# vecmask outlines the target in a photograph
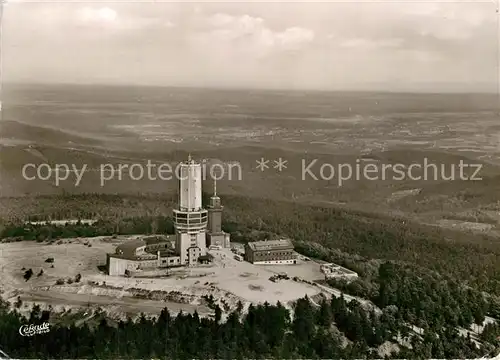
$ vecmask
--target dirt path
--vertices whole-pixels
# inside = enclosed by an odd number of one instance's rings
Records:
[[[324,291],[336,297],[340,297],[343,293],[344,298],[347,302],[349,302],[353,300],[356,300],[368,308],[373,309],[378,313],[381,313],[381,310],[370,301],[368,300],[357,297],[352,296],[341,292],[341,291],[336,289],[325,286],[320,284],[315,284]]]
[[[65,305],[81,307],[86,307],[90,304],[94,309],[96,306],[105,307],[109,306],[118,307],[125,313],[138,314],[142,312],[150,314],[159,314],[166,306],[172,312],[176,313],[180,311],[192,313],[197,310],[199,314],[205,316],[213,313],[207,306],[195,306],[187,304],[183,304],[150,300],[146,300],[129,297],[118,298],[107,296],[51,292],[41,291],[31,291],[20,296],[23,301],[40,302],[52,305]]]

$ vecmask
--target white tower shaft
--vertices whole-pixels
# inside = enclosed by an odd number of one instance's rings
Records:
[[[192,160],[187,163],[181,163],[179,167],[180,190],[179,197],[179,209],[182,211],[198,211],[202,209],[202,171],[201,164],[194,163]]]

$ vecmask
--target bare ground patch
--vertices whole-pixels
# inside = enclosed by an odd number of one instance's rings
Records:
[[[3,275],[0,280],[3,297],[13,302],[19,295],[24,302],[37,302],[55,307],[62,306],[70,308],[100,307],[113,314],[136,312],[155,313],[165,307],[187,311],[195,311],[207,314],[211,311],[208,307],[206,298],[212,296],[215,304],[219,304],[227,311],[235,308],[240,301],[246,306],[250,303],[277,302],[288,303],[306,295],[312,296],[322,291],[319,287],[304,283],[289,280],[273,283],[268,279],[279,270],[305,276],[306,280],[319,274],[319,264],[310,262],[288,267],[264,267],[234,260],[229,250],[213,251],[214,263],[209,266],[181,269],[170,273],[168,277],[163,277],[159,273],[153,278],[131,278],[108,276],[97,268],[105,263],[106,253],[114,251],[116,243],[127,239],[91,238],[93,239],[64,239],[54,244],[32,242],[0,243],[0,267]],[[32,269],[35,275],[27,282],[23,277],[25,269]],[[82,277],[79,283],[67,280],[74,279],[79,273]],[[54,263],[44,261],[53,257]],[[43,275],[35,276],[42,269]],[[91,248],[84,244],[92,244]]]

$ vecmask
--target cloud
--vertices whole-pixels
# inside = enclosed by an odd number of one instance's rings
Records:
[[[208,18],[208,23],[215,27],[230,27],[238,29],[242,31],[253,31],[261,27],[264,21],[261,17],[253,17],[248,15],[238,16],[234,16],[227,14],[222,13],[218,13]]]
[[[468,83],[496,82],[498,31],[494,3],[432,2],[406,2],[396,1],[352,3],[346,2],[299,3],[295,2],[263,3],[256,0],[243,3],[231,2],[210,2],[196,3],[136,1],[132,2],[81,1],[24,3],[11,1],[3,10],[3,55],[5,74],[9,79],[33,79],[41,81],[106,81],[189,85],[231,84],[237,86],[301,86],[330,88],[370,82],[384,82],[398,84],[407,81],[443,82],[466,78]]]
[[[403,12],[403,19],[408,19],[407,26],[412,29],[416,33],[425,37],[433,37],[439,40],[449,41],[464,41],[474,38],[477,34],[484,26],[488,27],[494,24],[496,20],[494,4],[483,3],[479,4],[459,2],[453,3],[437,3],[415,4],[406,8]]]
[[[385,39],[374,40],[367,38],[355,38],[351,39],[347,39],[341,42],[340,42],[339,46],[347,48],[352,48],[356,49],[367,50],[385,48],[395,48],[399,47],[403,44],[404,40],[399,38]]]
[[[85,38],[94,34],[101,36],[106,34],[117,35],[121,31],[126,32],[143,30],[166,29],[174,27],[175,23],[168,18],[149,12],[138,12],[133,6],[128,7],[123,4],[107,3],[61,3],[26,3],[10,0],[9,6],[5,7],[4,18],[4,28],[9,36],[14,33],[20,37],[28,36],[37,37],[42,41],[50,41],[51,39],[64,38],[68,40],[72,37],[79,38]]]
[[[315,33],[311,30],[298,27],[291,27],[280,33],[275,33],[275,40],[280,44],[285,47],[290,46],[294,46],[304,44],[313,41],[315,37]]]
[[[118,15],[116,11],[108,7],[103,7],[97,9],[93,8],[86,7],[81,10],[81,20],[85,22],[89,22],[93,23],[98,22],[112,22],[116,20]]]
[[[225,42],[229,45],[234,45],[238,42],[243,43],[259,53],[270,50],[277,50],[298,49],[302,46],[313,41],[315,37],[314,31],[297,26],[285,28],[284,30],[272,30],[265,22],[263,18],[246,15],[236,16],[223,13],[217,13],[207,18],[207,24],[211,27],[204,32],[201,37],[210,42],[214,41],[220,43]]]
[[[169,20],[151,16],[147,17],[143,16],[138,16],[130,13],[120,14],[114,9],[110,7],[84,7],[78,11],[76,15],[75,24],[86,26],[90,28],[94,27],[99,29],[106,28],[113,30],[138,30],[152,28],[170,28],[175,27],[175,24]]]

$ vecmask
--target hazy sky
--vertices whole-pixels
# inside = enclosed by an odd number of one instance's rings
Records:
[[[12,1],[8,2],[3,11],[3,30],[2,56],[4,81],[14,82],[106,83],[210,87],[214,86],[307,89],[354,89],[462,91],[495,91],[498,83],[499,34],[498,15],[494,2],[425,2],[405,1],[339,2],[320,3],[266,2],[135,2],[32,2]]]

